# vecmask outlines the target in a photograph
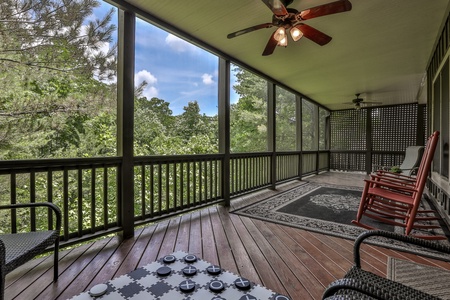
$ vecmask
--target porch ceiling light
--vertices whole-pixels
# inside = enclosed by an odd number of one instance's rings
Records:
[[[277,40],[279,42],[284,39],[286,38],[286,31],[284,27],[279,27],[276,31],[274,36],[275,40]]]
[[[299,29],[302,25],[303,24],[299,24],[299,25],[292,27],[290,31],[291,36],[294,41],[297,41],[303,37],[303,34],[301,30]]]
[[[288,40],[286,35],[284,38],[279,41],[277,45],[280,46],[287,47],[287,42],[288,44],[287,40]]]

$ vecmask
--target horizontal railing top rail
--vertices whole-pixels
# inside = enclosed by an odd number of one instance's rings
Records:
[[[49,170],[59,170],[70,169],[89,168],[93,166],[106,166],[119,165],[123,162],[121,157],[95,157],[93,158],[72,158],[50,159],[24,160],[8,160],[0,161],[0,174],[8,174],[12,171],[19,173],[26,173],[30,170],[39,171],[43,172]]]

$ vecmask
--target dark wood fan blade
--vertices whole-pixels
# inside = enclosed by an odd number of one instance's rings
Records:
[[[303,34],[304,36],[305,37],[318,44],[321,46],[325,45],[331,41],[332,37],[331,37],[320,31],[308,25],[302,23],[296,26]]]
[[[306,20],[327,15],[350,11],[352,7],[351,3],[347,0],[340,0],[338,1],[337,1],[322,5],[308,9],[302,11],[297,14],[297,16],[299,15],[301,19]]]
[[[276,30],[271,36],[262,54],[263,56],[267,56],[272,54],[274,51],[278,43],[278,42],[275,38],[275,36]]]
[[[227,38],[230,39],[247,33],[264,28],[269,28],[273,26],[275,26],[271,23],[263,23],[265,24],[260,24],[234,32],[227,35]]]
[[[276,16],[284,16],[288,14],[288,13],[283,3],[279,0],[262,0]]]

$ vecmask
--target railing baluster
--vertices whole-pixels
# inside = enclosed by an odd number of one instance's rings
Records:
[[[109,200],[108,193],[108,169],[105,165],[103,168],[103,217],[104,227],[103,225],[104,230],[107,230],[109,228],[108,211],[108,198]]]
[[[179,208],[181,206],[176,202],[178,202],[177,193],[178,188],[177,181],[178,181],[177,178],[178,174],[177,173],[177,162],[174,162],[173,165],[173,179],[174,177],[173,184],[173,200],[174,206],[175,208]]]
[[[155,202],[154,193],[154,166],[152,163],[150,166],[150,181],[149,185],[150,201],[150,217],[153,217],[155,212],[155,205],[154,200]]]
[[[146,171],[145,173],[146,168],[145,164],[142,164],[141,167],[141,218],[145,218],[145,216],[146,210],[145,212],[146,204],[146,200],[145,202],[146,194],[146,180],[145,182],[146,175]]]
[[[16,173],[12,172],[10,176],[10,194],[11,192],[10,203],[12,204],[16,204],[17,202],[17,193],[16,188],[17,190],[16,177]],[[16,209],[12,209],[11,212],[11,233],[17,233],[17,214]]]
[[[165,174],[165,190],[166,206],[166,210],[169,211],[171,210],[170,203],[170,165],[169,163],[166,163]]]
[[[180,208],[184,208],[184,204],[185,199],[184,192],[184,162],[181,162],[180,165]]]
[[[49,169],[47,172],[47,201],[51,203],[53,202],[53,172]],[[52,214],[50,209],[49,208],[49,213],[47,214],[48,218],[48,222],[49,230],[53,230],[53,214]]]
[[[158,179],[158,214],[159,214],[163,211],[162,204],[162,167],[161,163],[158,163],[158,175],[157,173]]]
[[[36,201],[36,178],[35,173],[34,171],[30,171],[30,201],[31,203],[35,203]],[[36,231],[36,211],[34,207],[33,206],[30,210],[30,227],[31,231]]]
[[[68,169],[64,167],[63,174],[63,230],[64,240],[67,241],[69,237],[69,205],[68,201],[69,197],[68,193]]]
[[[197,179],[196,168],[197,162],[193,162],[193,204],[196,203],[197,197],[196,198],[197,188]]]
[[[83,224],[83,205],[82,200],[83,196],[82,193],[83,189],[82,182],[82,169],[79,167],[77,170],[77,192],[78,197],[77,201],[78,205],[77,209],[78,213],[77,212],[78,228],[78,236],[80,237],[82,236]],[[67,185],[68,187],[68,182]],[[92,207],[91,210],[92,212]]]
[[[91,232],[92,234],[96,232],[96,191],[95,193],[96,187],[96,171],[95,167],[92,166],[91,169]]]
[[[191,173],[190,169],[191,171],[190,165],[191,167],[191,163],[189,160],[187,163],[187,206],[190,206],[191,202]]]

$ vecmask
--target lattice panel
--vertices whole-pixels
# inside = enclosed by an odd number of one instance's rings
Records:
[[[366,150],[366,110],[343,110],[341,111],[335,111],[331,112],[330,120],[331,128],[331,150]]]
[[[410,105],[402,105],[378,108],[372,110],[372,147],[373,151],[404,151],[408,146],[417,145],[416,137],[417,135],[417,119],[418,105],[414,104]]]
[[[331,150],[335,152],[330,157],[330,169],[347,170],[357,170],[362,171],[366,170],[366,155],[371,153],[371,165],[387,166],[399,165],[403,159],[405,149],[409,146],[423,144],[422,141],[417,141],[418,134],[418,130],[426,132],[426,128],[418,128],[418,124],[422,123],[426,127],[426,113],[418,111],[420,107],[416,104],[404,104],[406,105],[391,106],[369,109],[332,111],[330,117],[331,127]],[[369,112],[371,123],[367,124],[367,116]],[[424,120],[418,120],[418,115],[423,116]],[[368,140],[372,143],[371,147],[365,143]],[[420,108],[426,110],[425,106]]]

